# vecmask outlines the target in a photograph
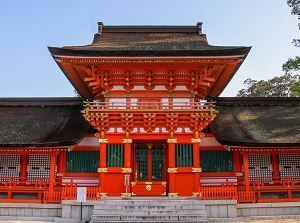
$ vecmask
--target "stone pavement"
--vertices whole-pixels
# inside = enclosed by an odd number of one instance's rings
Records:
[[[276,219],[262,219],[256,220],[249,218],[238,218],[238,220],[236,221],[228,221],[228,219],[223,219],[223,221],[214,221],[210,223],[213,223],[300,223],[300,218],[300,216],[296,216],[299,217],[299,218],[287,219],[285,219],[284,216],[280,216],[282,218],[278,218],[279,216],[277,216]],[[0,220],[0,223],[51,223],[48,221],[28,221],[4,220]],[[270,218],[270,216],[266,217],[269,218]],[[209,223],[211,222],[209,220]]]
[[[240,217],[238,221],[231,222],[224,220],[226,221],[221,221],[219,222],[215,221],[212,223],[300,223],[300,218],[296,219],[283,219],[285,218],[279,219],[277,218],[272,220],[268,219],[267,220],[261,219],[262,220],[244,219],[240,219]],[[28,221],[4,220],[0,220],[0,223],[51,223],[48,221]]]
[[[22,221],[8,220],[0,220],[0,223],[49,223],[49,221]]]

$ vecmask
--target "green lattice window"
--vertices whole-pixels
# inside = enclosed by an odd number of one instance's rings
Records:
[[[164,146],[152,146],[152,180],[155,181],[160,181],[164,180],[163,170],[164,168]]]
[[[182,144],[177,144],[175,148],[176,150],[176,166],[179,167],[192,167],[193,165],[193,152],[192,145]]]
[[[124,147],[121,143],[120,145],[107,145],[107,167],[123,167],[124,163]]]
[[[223,151],[200,151],[200,156],[202,172],[232,172],[234,171],[233,158],[233,152]]]
[[[72,152],[67,152],[67,158],[66,156],[67,161],[66,172],[73,172],[92,173],[96,173],[98,169],[99,165],[99,151],[70,151]]]
[[[155,145],[150,147],[146,145],[139,145],[135,147],[136,151],[136,156],[137,176],[137,180],[140,181],[163,181],[164,179],[164,173],[163,175],[164,167],[164,146],[162,145]],[[151,166],[151,171],[150,169]]]
[[[137,166],[137,177],[139,181],[147,181],[148,179],[148,146],[137,146],[136,149],[136,160],[138,165]]]

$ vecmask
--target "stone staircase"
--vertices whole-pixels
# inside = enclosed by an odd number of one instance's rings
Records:
[[[203,205],[201,200],[193,199],[156,198],[158,199],[143,198],[135,199],[126,200],[122,199],[100,199],[94,207],[90,223],[119,222],[135,222],[133,223],[141,222],[145,223],[146,222],[199,222],[208,223],[207,213],[206,215],[205,205]]]

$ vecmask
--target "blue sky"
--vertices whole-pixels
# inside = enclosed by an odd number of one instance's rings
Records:
[[[87,45],[91,43],[93,36],[97,31],[97,21],[103,21],[105,25],[194,25],[199,21],[203,22],[203,31],[207,36],[209,44],[213,45],[234,46],[252,46],[250,53],[237,73],[221,96],[235,96],[239,90],[243,88],[243,81],[248,78],[260,80],[266,80],[283,74],[281,66],[288,58],[293,58],[299,54],[299,49],[290,44],[293,38],[299,38],[299,33],[296,16],[292,16],[285,0],[149,0],[53,0],[49,1],[33,0],[20,1],[16,0],[1,1],[0,16],[0,97],[57,97],[74,96],[73,88],[56,64],[48,51],[47,46]]]

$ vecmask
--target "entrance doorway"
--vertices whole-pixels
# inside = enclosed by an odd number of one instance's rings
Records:
[[[141,144],[139,145],[135,145],[134,154],[135,162],[134,166],[135,180],[132,185],[132,194],[138,196],[166,196],[166,177],[167,179],[166,149],[164,144],[154,145],[149,145]]]

